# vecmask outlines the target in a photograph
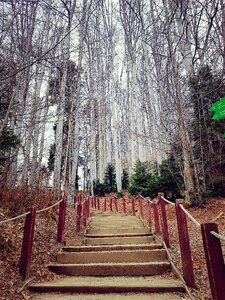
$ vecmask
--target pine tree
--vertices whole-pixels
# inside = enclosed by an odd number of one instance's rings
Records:
[[[108,164],[106,168],[105,173],[104,181],[105,191],[106,193],[115,192],[117,191],[116,178],[115,168],[113,164]]]
[[[129,186],[129,175],[127,171],[125,170],[123,170],[122,179],[122,190],[127,190]]]
[[[144,196],[150,196],[149,194],[151,193],[150,184],[150,180],[153,184],[153,177],[155,176],[151,176],[149,162],[142,162],[138,161],[135,166],[133,173],[131,177],[130,184],[129,192],[132,194],[136,195],[139,193],[140,193]]]

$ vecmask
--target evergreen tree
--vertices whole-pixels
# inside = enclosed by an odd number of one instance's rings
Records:
[[[129,186],[129,175],[127,171],[125,170],[123,170],[122,179],[122,190],[127,190]]]
[[[193,154],[194,158],[197,163],[200,184],[203,195],[207,195],[224,196],[224,192],[225,184],[224,180],[225,164],[225,141],[223,137],[223,133],[225,128],[225,120],[221,120],[218,122],[212,121],[212,113],[210,112],[210,108],[214,102],[215,102],[225,95],[225,84],[222,78],[212,73],[211,69],[207,66],[203,66],[198,72],[197,75],[193,76],[190,81],[190,86],[193,109],[193,112],[191,126],[191,131],[193,143]]]
[[[143,196],[143,192],[147,189],[148,185],[149,171],[149,163],[147,162],[142,162],[138,161],[135,166],[133,173],[130,180],[130,185],[129,192],[132,194],[136,195],[140,192]]]
[[[163,192],[167,195],[173,193],[174,197],[179,195],[180,196],[180,192],[183,187],[183,178],[180,171],[179,166],[176,162],[174,157],[171,153],[168,159],[164,160],[162,164],[157,169],[152,167],[149,162],[142,162],[138,161],[135,166],[134,171],[131,177],[129,190],[131,194],[138,195],[136,194],[141,193],[145,197],[150,197],[152,198],[156,196],[158,192]]]
[[[108,164],[106,168],[105,173],[104,181],[105,191],[106,193],[115,192],[117,191],[116,178],[115,168],[113,164]]]
[[[7,110],[8,110],[15,86],[15,79],[5,80],[1,82],[0,89],[0,126],[1,130],[0,135],[0,187],[2,188],[4,185],[10,163],[20,144],[20,139],[10,128],[7,122],[4,123],[6,115]],[[0,54],[0,78],[7,76],[10,68],[8,64],[7,59]],[[11,110],[9,115],[12,114]]]

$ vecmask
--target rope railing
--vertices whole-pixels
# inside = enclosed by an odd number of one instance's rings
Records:
[[[219,239],[220,240],[225,241],[225,236],[221,236],[223,235],[217,233],[214,231],[210,231],[210,234]]]
[[[182,204],[179,204],[179,205],[182,210],[186,215],[187,217],[188,215],[188,217],[196,226],[201,227],[201,225],[188,211],[184,208]]]
[[[6,219],[7,220],[0,221],[0,225],[5,224],[3,223],[8,223],[8,222],[16,220],[24,217],[30,214],[30,212],[25,212],[27,213],[24,213],[20,215],[10,218]]]
[[[142,199],[147,201],[153,204],[154,202],[149,198],[143,197],[141,194],[140,196]]]
[[[46,208],[41,209],[36,211],[36,213],[39,213],[44,212],[60,204],[63,200],[62,198],[61,200],[54,204]]]
[[[175,206],[175,203],[172,202],[162,196],[161,195],[161,199],[162,199],[167,203],[172,205]]]
[[[0,221],[0,225],[22,218],[30,214],[29,210],[28,212],[22,214],[11,218],[5,219],[7,220]],[[36,210],[36,213],[40,213],[48,210],[60,204],[63,200],[62,198],[61,200],[54,204],[46,208],[40,209],[41,210]]]

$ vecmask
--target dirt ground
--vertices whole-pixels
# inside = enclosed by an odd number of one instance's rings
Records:
[[[188,220],[189,235],[191,246],[194,269],[194,273],[196,281],[197,289],[192,289],[191,291],[195,299],[212,299],[211,295],[210,290],[204,252],[201,233],[200,229],[192,222]],[[220,234],[225,235],[225,199],[207,199],[204,209],[189,208],[188,210],[196,219],[199,223],[216,222],[219,226],[219,230]],[[179,249],[177,229],[174,207],[167,205],[169,229],[171,242],[171,246],[170,253],[176,266],[182,275],[181,261]],[[224,254],[225,252],[225,242],[221,241]],[[218,217],[219,217],[215,222],[214,219]]]
[[[0,300],[19,300],[23,299],[27,300],[32,298],[29,292],[23,286],[24,284],[20,277],[18,270],[20,253],[23,234],[23,220],[19,220],[1,225],[0,236]],[[60,277],[48,271],[47,266],[49,262],[55,260],[55,256],[61,246],[56,243],[57,221],[57,210],[54,209],[49,212],[37,215],[35,239],[34,244],[31,271],[31,278],[37,281],[43,281],[50,280]],[[188,221],[189,232],[190,236],[194,267],[197,289],[191,291],[195,299],[209,299],[211,298],[207,272],[200,229],[190,221]],[[188,208],[189,212],[200,222],[212,222],[218,215],[219,217],[216,221],[219,225],[219,232],[225,235],[225,199],[209,199],[203,209]],[[166,207],[168,214],[168,221],[171,243],[171,247],[170,251],[173,261],[181,273],[182,273],[177,232],[177,228],[174,207],[168,204]],[[80,239],[75,233],[75,210],[70,206],[68,209],[65,234],[67,238],[71,238]],[[148,206],[144,204],[144,212],[146,218],[149,215]],[[3,210],[0,209],[0,221],[6,218]],[[122,212],[122,200],[119,206],[119,211]],[[225,254],[225,242],[222,242],[223,249]],[[128,212],[131,212],[130,205],[128,205]]]

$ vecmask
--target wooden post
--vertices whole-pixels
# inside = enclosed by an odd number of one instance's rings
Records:
[[[81,228],[81,220],[82,206],[80,202],[78,203],[77,204],[77,209],[76,224],[76,232],[79,233]]]
[[[110,211],[113,211],[112,204],[112,198],[110,198]]]
[[[107,209],[107,200],[108,199],[104,198],[104,211],[108,210]]]
[[[76,195],[74,195],[74,209],[76,206],[76,202],[77,200]]]
[[[183,276],[186,283],[188,287],[196,288],[195,287],[195,280],[194,275],[192,258],[190,244],[188,230],[187,221],[185,213],[181,209],[180,205],[182,201],[177,200],[175,205],[177,222],[179,238],[180,249],[182,264],[183,272]]]
[[[97,199],[97,209],[100,210],[100,200],[98,196]]]
[[[24,280],[28,279],[30,274],[31,259],[32,253],[33,242],[35,225],[36,212],[36,208],[31,208],[27,211],[30,212],[27,216],[26,214],[24,229],[22,247],[21,251],[20,266],[20,274]]]
[[[225,299],[225,271],[223,255],[221,245],[220,239],[214,236],[209,232],[213,231],[218,233],[218,225],[214,223],[205,223],[201,225],[201,229],[202,235],[205,254],[207,267],[212,296],[213,300],[218,300]]]
[[[168,227],[166,211],[165,204],[164,200],[160,197],[159,200],[159,202],[161,210],[161,221],[162,229],[163,239],[167,247],[170,248],[170,244],[169,237]]]
[[[143,204],[141,196],[139,196],[138,201],[139,199],[139,205],[140,217],[143,221]]]
[[[158,204],[159,203],[155,202],[153,204],[153,210],[154,220],[155,230],[155,234],[161,235],[159,234],[161,233],[160,228],[159,217]]]
[[[136,215],[135,206],[135,200],[133,197],[131,201],[132,201],[132,213],[134,217]]]
[[[148,200],[148,224],[151,229],[152,226],[152,222],[151,209],[152,205]]]
[[[116,212],[118,212],[118,200],[115,196],[114,200],[115,208]]]
[[[90,216],[90,197],[88,197],[87,200],[87,218],[91,217]]]
[[[127,198],[123,197],[123,213],[126,214],[126,199]]]
[[[58,223],[57,237],[57,241],[58,243],[62,243],[63,239],[64,230],[65,226],[66,208],[66,198],[64,195],[62,203],[61,201],[59,205]]]
[[[83,223],[86,228],[87,222],[87,200],[85,200],[85,202],[83,204],[83,210],[82,208],[83,214]]]

